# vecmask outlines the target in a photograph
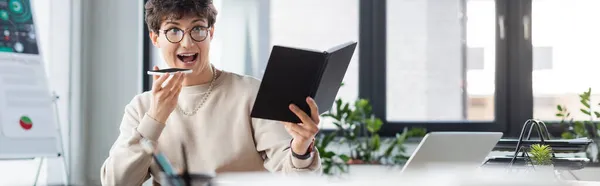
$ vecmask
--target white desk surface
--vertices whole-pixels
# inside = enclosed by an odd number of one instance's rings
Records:
[[[363,177],[359,176],[340,178],[306,175],[296,176],[298,175],[287,176],[268,173],[233,173],[220,175],[214,180],[215,186],[231,186],[235,185],[256,186],[278,185],[293,186],[304,186],[308,185],[315,186],[356,186],[360,185],[363,186],[380,185],[384,186],[413,185],[459,186],[472,185],[487,185],[502,186],[500,185],[513,186],[517,185],[524,186],[600,186],[600,182],[582,181],[559,181],[548,179],[544,176],[534,180],[530,178],[533,176],[525,176],[513,179],[507,178],[500,175],[482,174],[478,175],[474,174],[461,176],[451,173],[446,175],[436,172],[433,174],[425,174],[421,176],[412,175],[407,177],[401,176],[392,176],[388,175]]]
[[[570,183],[574,186],[600,186],[600,182],[590,181],[569,181],[569,183]]]

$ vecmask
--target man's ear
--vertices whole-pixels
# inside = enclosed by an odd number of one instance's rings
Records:
[[[158,38],[159,34],[153,31],[150,31],[149,36],[152,42],[155,47],[160,48],[159,44],[158,43]]]
[[[213,25],[210,30],[210,36],[211,42],[213,40],[214,36],[214,34],[215,26]]]

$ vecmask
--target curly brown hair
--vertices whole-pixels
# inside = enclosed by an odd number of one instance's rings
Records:
[[[213,4],[212,0],[148,0],[145,5],[145,20],[149,30],[154,32],[158,32],[163,21],[167,19],[179,19],[184,16],[191,13],[196,15],[201,18],[205,18],[208,22],[208,26],[210,27],[214,25],[216,21],[217,11]]]

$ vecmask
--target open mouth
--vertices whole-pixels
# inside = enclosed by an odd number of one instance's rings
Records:
[[[177,57],[179,60],[185,63],[189,63],[190,64],[196,61],[197,57],[198,57],[198,53],[188,53],[186,54],[178,54]]]

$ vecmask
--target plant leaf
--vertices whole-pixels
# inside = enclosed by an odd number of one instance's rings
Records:
[[[323,139],[322,143],[322,147],[324,148],[328,146],[331,141],[333,141],[336,135],[336,132],[333,132],[329,134]]]
[[[359,99],[355,104],[355,105],[357,109],[358,110],[362,112],[364,113],[362,114],[368,114],[367,112],[369,105],[369,101],[365,99]]]
[[[384,156],[383,154],[384,157],[389,157],[393,151],[396,146],[396,143],[393,142],[393,144],[392,142],[384,152]]]
[[[575,137],[573,134],[567,131],[568,132],[564,132],[561,134],[561,138],[566,139],[574,139]]]
[[[583,123],[580,121],[576,121],[573,126],[575,134],[577,134],[577,136],[581,137],[585,137],[589,136],[587,134],[587,130],[585,128],[584,123]]]
[[[408,133],[407,137],[422,137],[426,135],[427,131],[425,128],[413,128],[409,130]]]
[[[335,154],[335,153],[331,151],[328,151],[321,156],[327,158],[331,158],[336,155]]]
[[[580,102],[586,107],[584,108],[588,108],[589,110],[590,106],[587,100],[581,100]]]
[[[340,122],[336,121],[332,123],[340,130],[343,130],[343,128]]]
[[[561,113],[557,113],[556,116],[558,117],[562,117],[565,116]]]
[[[563,111],[562,106],[561,105],[557,105],[558,112],[559,111]]]
[[[376,134],[371,137],[371,147],[370,149],[374,151],[378,150],[380,147],[380,139],[379,135]]]
[[[343,160],[344,163],[348,162],[350,159],[347,155],[343,154],[340,154],[338,157],[342,160]]]
[[[335,166],[342,172],[346,172],[346,168],[345,170],[344,164],[342,164],[336,163]]]
[[[373,116],[372,118],[365,121],[367,125],[367,130],[371,133],[377,133],[380,129],[383,123],[381,119],[377,118],[376,118]]]
[[[346,113],[350,113],[351,111],[349,109],[349,104],[347,103],[345,103],[343,107],[343,108],[342,112]]]
[[[580,109],[580,111],[589,116],[591,116],[591,113],[589,111],[582,109]]]
[[[534,144],[530,146],[530,150],[531,158],[536,165],[546,165],[551,164],[552,158],[552,151],[550,146],[546,145],[536,144]]]
[[[600,112],[596,111],[593,113],[595,114],[596,118],[600,118]]]
[[[332,169],[331,163],[327,163],[327,162],[323,164],[323,170],[324,174],[329,175],[331,174],[331,167]]]
[[[334,117],[336,116],[330,113],[326,113],[321,116],[326,117],[336,118]]]

